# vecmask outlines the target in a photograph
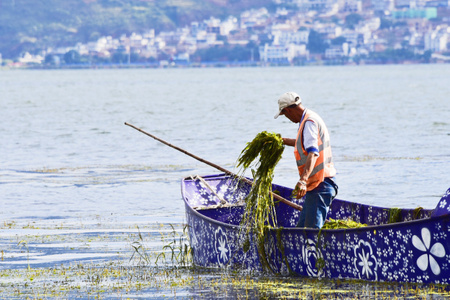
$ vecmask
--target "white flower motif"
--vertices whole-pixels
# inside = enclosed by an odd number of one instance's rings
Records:
[[[377,248],[377,256],[382,256],[383,253],[382,252],[381,248]]]
[[[334,244],[336,240],[336,238],[334,234],[333,234],[331,238],[332,240],[332,244]],[[449,230],[450,230],[450,229],[449,228]]]
[[[191,230],[191,226],[188,227],[188,228],[190,240],[190,244],[193,249],[196,249],[199,244],[200,244],[197,238],[197,235],[195,230]]]
[[[417,260],[417,266],[423,271],[427,270],[429,265],[434,275],[438,275],[441,273],[441,269],[435,258],[436,257],[440,258],[444,257],[446,253],[444,246],[440,243],[435,243],[430,249],[431,241],[431,235],[429,229],[424,227],[421,231],[421,239],[415,235],[412,238],[412,242],[415,248],[425,253],[420,256]]]
[[[373,253],[371,245],[367,242],[360,240],[358,244],[354,249],[354,267],[358,270],[359,275],[359,279],[364,278],[377,280],[377,261]]]
[[[222,185],[221,187],[220,185],[220,191],[222,194],[226,194],[228,191],[228,187],[230,186],[226,185]]]
[[[358,254],[361,261],[357,264],[360,266],[362,266],[362,273],[366,275],[366,277],[369,277],[369,273],[370,275],[372,274],[371,267],[373,266],[373,262],[369,261],[369,253],[366,254],[363,248],[362,252],[362,256],[361,254]]]
[[[220,239],[219,237],[219,241],[220,247],[219,245],[218,249],[220,252],[220,258],[223,260],[227,260],[227,255],[228,249],[226,247],[226,241],[225,241],[222,236]]]
[[[215,232],[215,244],[214,242],[216,253],[218,254],[217,256],[217,260],[220,266],[222,266],[228,262],[229,258],[229,254],[231,251],[228,244],[228,240],[226,235],[223,231],[221,227],[219,227]]]
[[[323,266],[317,266],[317,262],[323,260],[323,257],[320,251],[317,249],[315,244],[313,240],[309,239],[307,239],[305,244],[303,245],[302,252],[302,256],[303,262],[305,265],[308,276],[315,277],[322,277],[324,274]]]
[[[409,238],[408,235],[404,235],[403,237],[403,241],[404,243],[408,243]]]
[[[444,201],[441,201],[439,205],[440,207],[441,208],[445,208],[443,207],[447,206],[447,204],[446,200],[442,200]]]

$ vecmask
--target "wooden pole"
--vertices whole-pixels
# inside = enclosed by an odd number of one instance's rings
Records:
[[[209,165],[217,169],[226,174],[234,177],[239,178],[239,176],[224,168],[220,166],[208,161],[201,158],[183,149],[169,143],[143,130],[129,123],[125,122],[125,125],[129,126],[162,143],[183,153],[199,161]],[[302,211],[303,207],[286,199],[277,194],[271,192],[271,195],[276,199],[290,206],[295,209]],[[244,177],[240,177],[242,180],[251,185],[252,181]]]

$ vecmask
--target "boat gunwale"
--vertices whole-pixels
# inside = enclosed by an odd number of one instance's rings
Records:
[[[410,224],[425,223],[442,219],[450,218],[450,211],[448,214],[436,216],[432,216],[420,219],[391,223],[387,224],[373,225],[369,225],[361,227],[353,228],[331,229],[314,228],[300,227],[287,227],[269,228],[269,230],[277,231],[278,230],[298,231],[313,232],[321,233],[325,232],[329,233],[342,232],[352,232],[365,231],[377,229],[393,228]],[[185,205],[199,217],[206,219],[211,222],[221,226],[225,226],[238,229],[242,227],[242,225],[235,225],[216,220],[200,213],[189,204],[185,196],[185,184],[182,184],[181,189],[182,194]],[[342,201],[349,203],[353,203],[364,206],[368,206],[376,208],[385,209],[390,209],[383,207],[375,206],[353,202],[346,200],[336,199]],[[226,174],[218,174],[216,175],[211,175],[203,176],[203,178],[215,178],[220,177],[224,175],[227,176]],[[182,181],[184,183],[185,180],[193,180],[189,177],[185,177]],[[231,209],[233,207],[223,207]],[[215,209],[221,209],[219,208],[212,208]]]

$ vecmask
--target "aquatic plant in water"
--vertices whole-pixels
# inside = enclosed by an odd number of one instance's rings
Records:
[[[122,254],[113,259],[101,260],[77,260],[53,265],[18,268],[14,265],[4,265],[0,272],[0,283],[1,299],[85,299],[160,298],[249,299],[448,299],[450,294],[448,285],[426,285],[411,283],[369,283],[358,280],[336,280],[293,277],[254,276],[250,273],[236,272],[225,269],[216,269],[183,267],[182,263],[171,261],[172,250],[163,247],[176,241],[178,249],[180,240],[184,245],[187,240],[185,232],[186,227],[182,224],[152,224],[146,225],[130,236],[129,228],[138,228],[135,224],[112,238],[108,234],[97,236],[98,240],[111,246],[111,242],[127,244],[135,240],[132,247],[147,252],[148,264],[136,253],[133,259],[129,259],[129,247],[119,250]],[[29,231],[16,231],[24,224],[8,222],[3,229],[3,234],[9,233],[14,247],[22,251],[34,252],[33,244],[43,245],[42,236],[37,239],[33,238]],[[68,253],[86,251],[86,242],[90,241],[90,235],[78,236],[68,234],[65,225],[57,228],[52,224],[51,230],[68,241],[76,240],[80,242],[74,249],[67,248]],[[155,261],[161,252],[166,252],[166,262],[160,257],[160,264],[156,265]],[[42,222],[35,227],[44,228]],[[147,246],[139,248],[139,243]],[[9,243],[4,239],[3,246]],[[57,244],[63,240],[57,239]]]
[[[167,233],[161,234],[162,251],[157,254],[155,258],[150,255],[148,250],[145,245],[143,237],[138,227],[138,240],[135,240],[131,245],[133,249],[133,253],[129,261],[135,261],[140,266],[149,266],[153,264],[157,267],[159,262],[166,266],[169,265],[187,267],[191,266],[192,262],[192,249],[188,243],[187,236],[188,225],[184,225],[182,233],[179,233],[172,224],[168,224],[172,230]],[[170,258],[165,257],[168,252],[170,254]]]

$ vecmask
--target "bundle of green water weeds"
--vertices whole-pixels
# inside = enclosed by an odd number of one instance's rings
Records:
[[[238,158],[237,166],[242,168],[239,173],[244,174],[250,167],[253,175],[253,182],[252,187],[245,200],[246,204],[244,214],[241,223],[242,227],[247,235],[252,232],[256,235],[258,250],[263,259],[263,265],[265,260],[265,239],[269,228],[277,227],[275,208],[272,193],[272,181],[275,167],[281,158],[284,148],[283,140],[280,135],[264,131],[256,135],[252,142],[248,143]],[[243,245],[244,251],[248,250],[249,242],[248,235]],[[255,161],[259,156],[259,160]]]
[[[271,193],[272,189],[272,180],[275,167],[281,158],[284,148],[283,140],[280,135],[263,131],[258,134],[251,142],[249,142],[241,153],[238,159],[237,168],[242,167],[241,174],[250,168],[252,168],[253,178],[253,183],[252,188],[246,199],[246,207],[244,217],[242,221],[243,225],[255,228],[259,234],[263,234],[264,226],[270,224],[276,227],[276,218],[273,200]],[[259,160],[256,163],[254,162],[259,156]],[[257,167],[255,171],[252,167],[253,167]]]

